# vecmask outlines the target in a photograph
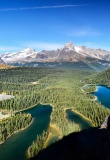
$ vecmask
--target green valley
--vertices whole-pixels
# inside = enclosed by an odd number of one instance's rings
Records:
[[[74,122],[70,122],[67,118],[66,114],[66,110],[71,109],[75,115],[82,117],[85,121],[89,122],[94,126],[100,126],[102,122],[106,116],[110,115],[110,109],[106,108],[99,103],[93,100],[95,97],[87,92],[92,92],[96,89],[95,85],[87,87],[83,87],[87,84],[92,84],[103,83],[102,76],[101,77],[102,73],[96,73],[95,71],[89,70],[79,70],[61,69],[45,67],[15,67],[17,68],[1,69],[0,72],[0,94],[12,95],[15,97],[13,98],[0,101],[0,111],[10,114],[10,117],[0,120],[0,132],[1,142],[6,140],[9,136],[18,131],[27,127],[33,123],[32,120],[33,115],[30,113],[27,114],[27,109],[32,108],[38,104],[45,105],[51,105],[52,109],[52,112],[50,116],[50,121],[48,126],[41,134],[35,135],[37,137],[25,151],[26,157],[29,158],[36,156],[38,151],[48,146],[49,142],[54,142],[54,138],[52,139],[53,136],[57,140],[70,133],[81,130],[80,125]],[[108,81],[109,77],[109,74],[106,74],[106,82],[105,84],[109,85]],[[101,78],[97,78],[98,75]],[[109,71],[104,71],[104,73]],[[37,122],[37,116],[36,119]],[[39,116],[38,119],[39,122]]]

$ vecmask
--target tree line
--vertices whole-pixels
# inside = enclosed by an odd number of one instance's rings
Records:
[[[1,120],[0,121],[0,142],[3,142],[14,133],[20,130],[25,128],[32,122],[32,118],[31,114],[24,114],[20,113],[18,114],[14,115],[16,116],[10,116],[12,117],[5,118]]]

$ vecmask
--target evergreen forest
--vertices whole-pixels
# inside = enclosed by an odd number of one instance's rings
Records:
[[[48,146],[47,144],[50,136],[57,136],[59,140],[64,136],[72,132],[78,131],[81,129],[78,125],[67,120],[65,111],[67,109],[71,109],[90,121],[95,127],[100,126],[106,116],[110,115],[110,110],[94,100],[96,98],[90,93],[96,91],[96,84],[103,84],[109,86],[110,84],[110,69],[101,73],[97,73],[93,71],[85,70],[59,69],[55,68],[41,67],[15,67],[17,68],[1,69],[0,72],[0,94],[13,95],[14,98],[7,99],[0,102],[0,111],[5,112],[11,115],[10,117],[0,120],[0,142],[4,141],[14,133],[19,131],[31,125],[32,121],[32,115],[22,113],[21,111],[25,110],[34,106],[38,104],[49,104],[53,107],[51,115],[50,122],[48,129],[40,135],[36,135],[36,140],[32,144],[27,150],[27,159],[34,157],[42,149]],[[93,84],[88,87],[87,84]],[[57,131],[52,131],[55,129]]]

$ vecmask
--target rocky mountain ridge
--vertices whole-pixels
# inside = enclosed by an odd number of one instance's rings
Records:
[[[72,42],[68,42],[64,47],[56,50],[44,50],[40,52],[36,52],[35,49],[29,48],[23,50],[19,52],[7,53],[2,54],[1,56],[2,60],[6,63],[24,62],[59,62],[64,61],[68,62],[68,61],[72,62],[81,61],[85,61],[87,57],[103,60],[108,61],[110,61],[110,52],[104,50],[98,49],[94,49],[88,48],[84,46],[79,47],[75,46]]]
[[[78,64],[82,63],[85,65],[85,69],[87,65],[93,69],[95,68],[97,71],[97,69],[101,70],[106,69],[110,67],[110,52],[104,50],[98,49],[94,49],[88,48],[84,46],[79,46],[81,47],[76,46],[70,41],[61,48],[56,50],[44,50],[40,52],[36,52],[35,49],[29,48],[23,50],[19,52],[7,53],[5,53],[1,55],[1,59],[7,64],[16,65],[35,66],[39,66],[39,63],[42,63],[44,66],[46,62],[49,67],[51,62],[52,63],[54,64],[53,66],[58,65],[54,63],[65,63],[65,62],[69,63],[71,62],[75,64],[75,65]],[[82,65],[78,66],[81,68]],[[50,65],[52,66],[52,64]]]
[[[34,58],[35,57],[37,52],[33,49],[32,48],[28,48],[26,49],[25,49],[19,52],[13,52],[11,53],[7,52],[1,55],[2,60],[6,61],[4,62],[8,64],[10,63],[21,62],[25,60],[26,58],[28,60],[30,58]]]

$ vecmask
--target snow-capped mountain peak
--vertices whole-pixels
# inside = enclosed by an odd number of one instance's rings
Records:
[[[110,52],[104,50],[98,49],[94,49],[88,48],[84,46],[80,47],[76,46],[70,41],[66,44],[65,44],[63,48],[55,50],[44,50],[40,52],[39,53],[35,51],[35,50],[31,48],[27,48],[18,52],[8,53],[8,52],[2,55],[1,56],[2,60],[6,63],[11,64],[9,63],[14,63],[37,62],[61,62],[63,61],[68,62],[83,61],[87,61],[87,57],[108,61],[110,61]]]
[[[70,40],[68,43],[64,45],[64,49],[75,50],[75,46]]]
[[[25,48],[27,49],[22,50],[19,52],[15,52],[9,53],[7,52],[5,53],[1,56],[3,60],[7,63],[20,62],[24,60],[29,57],[31,58],[35,58],[37,54],[37,53],[34,49],[30,48]]]
[[[27,48],[23,50],[20,52],[27,53],[25,54],[36,52],[35,49],[29,48]]]

